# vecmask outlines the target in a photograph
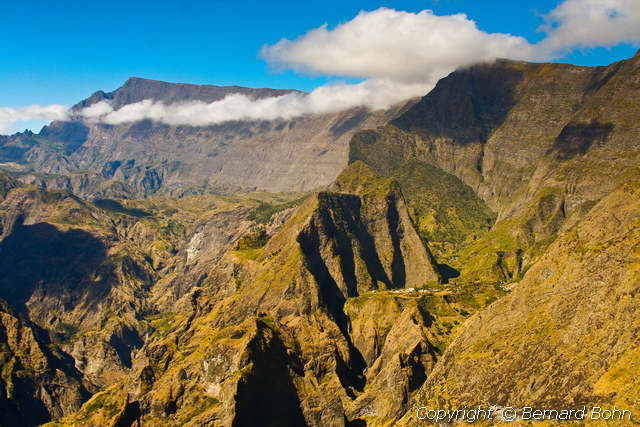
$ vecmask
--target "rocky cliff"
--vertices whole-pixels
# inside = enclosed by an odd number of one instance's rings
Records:
[[[127,379],[93,398],[78,414],[66,421],[83,424],[104,422],[113,415],[103,408],[125,408],[126,396],[138,403],[143,420],[151,425],[188,423],[222,425],[347,425],[351,419],[367,413],[373,396],[381,392],[408,396],[426,377],[433,364],[435,347],[429,340],[430,314],[417,308],[420,295],[414,288],[437,282],[439,277],[428,251],[413,227],[397,184],[393,181],[377,179],[374,184],[364,181],[362,194],[321,193],[308,197],[265,243],[250,244],[242,239],[213,265],[200,285],[192,289],[174,305],[178,312],[163,314],[169,328],[154,333],[140,351]],[[402,300],[396,310],[405,320],[385,332],[373,349],[367,339],[352,340],[352,322],[365,310],[345,307],[351,299],[372,293],[382,300]],[[375,410],[381,415],[401,412],[405,405],[388,402]],[[377,333],[365,324],[357,326],[359,333]],[[375,381],[375,389],[365,390],[365,383]],[[100,407],[91,404],[94,398],[106,403]],[[404,344],[409,341],[413,347],[405,349]],[[405,328],[412,328],[408,338]]]
[[[203,196],[193,200],[151,200],[127,206],[125,201],[106,199],[88,203],[65,191],[52,192],[34,187],[25,187],[2,174],[0,208],[0,294],[9,304],[3,303],[2,371],[5,390],[3,420],[15,420],[28,408],[33,408],[33,417],[24,422],[33,425],[74,412],[92,393],[123,378],[131,368],[134,354],[158,325],[158,312],[168,297],[164,294],[156,295],[151,292],[161,277],[173,284],[174,292],[180,294],[179,286],[171,279],[180,270],[185,289],[195,285],[181,268],[183,260],[192,261],[185,239],[194,233],[213,236],[207,229],[227,216],[242,220],[256,201],[229,202],[212,196]],[[228,249],[238,237],[227,237],[214,228],[221,238],[206,245],[209,258],[217,245]]]
[[[637,396],[638,384],[634,370],[638,355],[638,287],[640,211],[640,184],[637,170],[635,176],[626,176],[615,190],[601,200],[575,225],[568,227],[509,294],[469,320],[456,340],[451,344],[416,398],[416,406],[494,406],[568,408],[597,405],[623,407],[635,414],[639,409]],[[410,411],[405,418],[408,426],[415,422],[415,412]]]
[[[638,151],[640,110],[634,100],[639,91],[640,57],[636,57],[607,67],[585,68],[554,64],[527,64],[502,61],[452,73],[408,112],[377,132],[357,134],[351,149],[352,161],[365,159],[381,173],[392,174],[394,162],[415,159],[438,166],[454,174],[471,186],[498,214],[498,222],[486,233],[464,242],[447,255],[463,274],[460,279],[509,282],[510,293],[467,321],[414,398],[415,404],[399,424],[414,425],[416,407],[531,406],[554,408],[615,404],[637,412],[636,383],[630,367],[635,361],[637,334],[632,317],[638,303],[634,297],[638,222]],[[372,155],[379,147],[391,154],[380,158]]]
[[[4,425],[38,425],[52,418],[58,418],[76,411],[90,395],[83,381],[81,373],[76,370],[73,359],[50,341],[46,332],[18,314],[2,300],[0,300],[0,366],[2,374],[0,378],[0,422]]]

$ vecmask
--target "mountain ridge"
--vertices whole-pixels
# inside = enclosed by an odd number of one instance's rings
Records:
[[[127,79],[123,85],[111,92],[97,91],[86,99],[75,104],[71,109],[75,111],[88,107],[104,100],[109,101],[115,110],[125,105],[149,99],[169,104],[177,102],[198,101],[209,103],[221,100],[226,96],[232,94],[243,94],[255,99],[285,95],[291,93],[305,93],[299,90],[291,89],[251,88],[234,85],[230,86],[223,86],[204,84],[175,83],[132,76]]]

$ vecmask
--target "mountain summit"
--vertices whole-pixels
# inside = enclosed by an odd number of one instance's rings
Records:
[[[293,92],[300,93],[301,91],[260,88],[255,89],[237,86],[193,85],[195,84],[172,83],[135,77],[130,77],[122,86],[114,91],[106,93],[102,91],[96,92],[87,99],[80,102],[72,108],[76,110],[87,107],[104,100],[108,100],[115,110],[125,105],[147,100],[159,101],[168,104],[192,101],[199,101],[207,103],[218,101],[231,94],[242,94],[256,99],[280,96]]]

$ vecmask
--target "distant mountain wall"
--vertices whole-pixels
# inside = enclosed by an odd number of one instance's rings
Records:
[[[37,134],[29,132],[0,137],[0,162],[18,172],[20,181],[50,188],[63,188],[87,198],[112,196],[127,197],[143,197],[157,193],[177,195],[213,190],[223,192],[258,189],[275,192],[308,190],[328,186],[346,164],[348,142],[355,131],[384,124],[402,111],[405,104],[386,111],[371,112],[365,108],[355,108],[332,114],[310,114],[286,120],[262,121],[234,121],[205,127],[173,126],[147,120],[117,125],[91,124],[78,121],[54,122]],[[215,102],[231,94],[242,94],[256,99],[283,95],[296,91],[268,89],[252,89],[235,86],[226,87],[176,84],[131,77],[121,88],[109,93],[100,91],[72,107],[76,111],[106,100],[115,108],[144,100],[160,101],[167,104],[191,101]]]

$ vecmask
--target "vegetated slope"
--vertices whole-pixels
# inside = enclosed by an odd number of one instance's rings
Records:
[[[78,368],[94,385],[101,386],[122,376],[131,362],[131,349],[142,344],[146,328],[138,321],[150,307],[147,296],[150,288],[157,276],[150,256],[122,234],[127,233],[127,223],[136,217],[115,216],[66,192],[48,192],[43,189],[21,187],[11,190],[0,205],[0,220],[3,230],[0,246],[0,296],[39,326],[48,330],[64,350],[74,356]]]
[[[391,123],[397,127],[417,135],[412,145],[406,148],[416,157],[435,163],[465,181],[505,219],[529,200],[552,178],[563,179],[570,169],[580,185],[565,191],[567,212],[571,214],[590,194],[590,201],[614,189],[586,170],[576,171],[574,165],[585,162],[601,163],[602,167],[595,170],[601,174],[617,174],[612,166],[623,166],[636,156],[634,140],[639,135],[636,123],[638,108],[634,100],[640,56],[606,67],[579,67],[563,64],[534,64],[510,61],[499,61],[490,65],[480,65],[452,73],[410,110]],[[617,158],[611,156],[615,151]]]
[[[137,349],[144,344],[147,335],[160,326],[158,314],[163,307],[197,283],[189,281],[201,270],[192,258],[204,259],[204,263],[216,261],[216,252],[228,250],[247,229],[238,226],[258,202],[251,200],[227,200],[211,196],[186,197],[180,200],[155,198],[135,202],[106,199],[90,203],[64,191],[51,191],[20,185],[7,176],[0,176],[0,297],[8,303],[1,314],[4,331],[0,340],[4,393],[3,420],[10,423],[20,417],[25,425],[35,425],[77,410],[92,393],[123,378],[130,371]],[[193,233],[200,233],[207,243],[194,248]],[[172,292],[163,292],[161,277],[172,284]],[[20,413],[32,409],[32,418],[21,418]],[[191,255],[184,247],[191,236]],[[199,249],[207,249],[206,257],[195,254]],[[183,271],[186,258],[190,275]],[[221,225],[225,220],[231,222],[230,226]]]
[[[403,190],[412,217],[422,237],[428,240],[439,259],[444,259],[468,239],[483,233],[493,225],[496,215],[487,207],[486,203],[475,194],[472,188],[453,175],[432,164],[403,153],[406,138],[412,138],[411,134],[388,126],[374,131],[360,131],[351,142],[350,163],[362,161],[374,168],[379,174],[395,178]]]
[[[76,370],[73,358],[61,351],[55,344],[51,343],[46,332],[21,316],[0,299],[0,369],[2,373],[0,377],[0,424],[5,425],[35,425],[43,423],[52,418],[58,418],[76,411],[90,395],[83,382],[81,373]]]
[[[508,296],[501,299],[466,323],[459,336],[449,347],[416,398],[414,406],[450,407],[484,405],[551,408],[573,408],[596,405],[629,409],[634,415],[640,408],[638,401],[639,385],[636,373],[638,364],[640,326],[638,322],[640,278],[640,176],[637,171],[634,176],[625,176],[618,184],[618,188],[598,202],[578,223],[565,230]],[[406,425],[414,425],[415,407],[406,414]]]
[[[350,425],[372,419],[383,421],[403,415],[410,397],[426,378],[449,339],[452,328],[461,323],[482,297],[469,295],[457,301],[452,291],[440,290],[438,273],[425,244],[414,229],[398,184],[392,179],[381,178],[362,165],[354,165],[343,173],[332,190],[307,197],[266,243],[259,232],[251,231],[211,267],[203,281],[173,304],[175,312],[161,315],[167,327],[156,330],[141,350],[127,379],[94,396],[79,412],[60,422],[84,425],[112,422],[131,411],[147,425]]]
[[[356,134],[351,145],[350,162],[363,161],[384,176],[391,176],[397,163],[420,160],[441,167],[468,183],[499,215],[490,231],[469,238],[442,256],[462,273],[458,281],[508,282],[512,292],[469,320],[432,370],[402,422],[413,426],[417,406],[444,408],[484,405],[564,408],[596,404],[616,404],[636,412],[638,388],[633,368],[637,363],[637,275],[638,263],[640,131],[640,54],[631,59],[605,67],[589,68],[555,64],[528,64],[503,61],[456,72],[441,81],[431,93],[387,127]]]
[[[639,218],[637,113],[638,57],[603,69],[503,61],[453,73],[395,124],[357,134],[350,143],[350,163],[327,192],[255,201],[215,198],[214,208],[191,212],[187,205],[202,200],[152,198],[140,201],[104,201],[89,205],[93,214],[132,219],[121,234],[148,256],[156,279],[143,298],[151,307],[139,324],[149,328],[144,343],[132,354],[130,368],[86,402],[80,410],[59,420],[58,425],[128,424],[139,418],[145,425],[390,425],[398,420],[413,425],[416,405],[435,404],[439,406],[529,404],[560,406],[599,402],[636,406],[637,382],[632,373],[637,360],[636,298]],[[156,229],[171,219],[185,224],[184,230],[164,238]],[[448,276],[441,260],[460,271],[458,279]],[[27,189],[13,188],[8,190],[8,201]],[[428,237],[442,239],[434,251]],[[459,114],[476,114],[465,121]]]
[[[210,126],[171,126],[150,120],[114,125],[83,122],[78,118],[45,126],[39,134],[28,132],[0,138],[0,160],[14,171],[22,182],[57,189],[64,188],[86,198],[123,197],[144,197],[157,193],[176,195],[199,193],[214,190],[220,192],[254,189],[273,191],[306,191],[329,185],[346,163],[348,142],[353,132],[385,123],[403,110],[404,104],[385,111],[372,112],[365,108],[357,108],[330,114],[310,114],[286,120],[260,121],[232,121]],[[75,106],[74,112],[105,100],[117,108],[144,100],[152,100],[165,103],[208,102],[217,101],[230,94],[243,94],[255,99],[284,95],[293,91],[175,84],[135,78],[131,78],[120,88],[111,93],[98,92]]]
[[[635,100],[640,92],[638,81],[640,54],[633,58],[605,67],[579,67],[563,64],[534,64],[504,60],[457,71],[440,81],[433,91],[389,125],[374,131],[364,131],[355,135],[350,147],[350,162],[362,160],[381,175],[395,175],[403,162],[424,162],[437,166],[458,177],[472,188],[499,217],[489,233],[468,233],[469,240],[455,242],[453,250],[440,252],[442,261],[457,269],[470,280],[507,281],[518,279],[554,239],[567,217],[580,218],[597,201],[613,190],[617,178],[628,168],[638,163],[639,107]],[[469,207],[468,216],[483,219],[477,208]],[[417,214],[419,224],[424,214]]]

